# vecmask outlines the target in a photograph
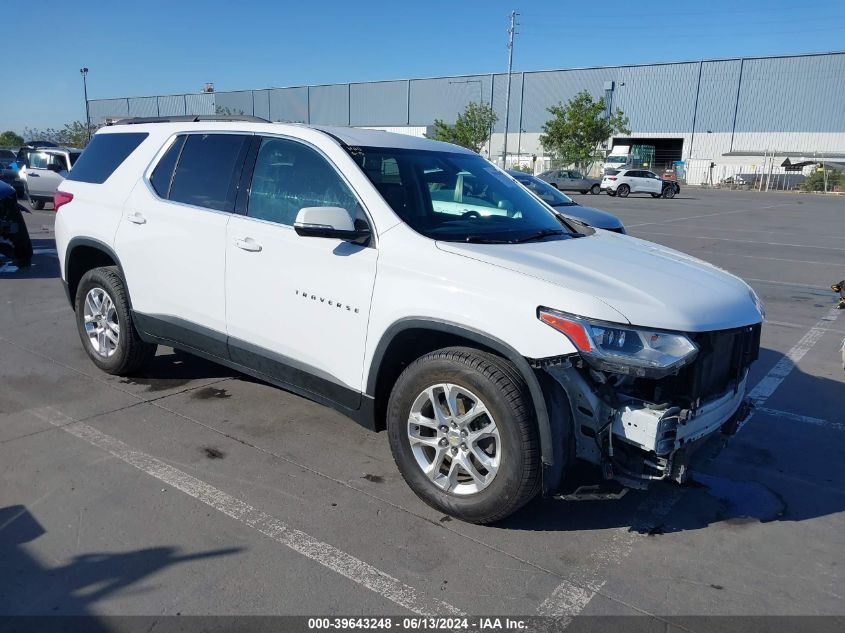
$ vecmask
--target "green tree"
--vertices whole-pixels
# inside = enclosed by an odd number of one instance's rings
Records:
[[[594,101],[590,93],[586,90],[579,93],[565,104],[560,103],[547,109],[553,117],[545,123],[539,140],[544,150],[556,160],[564,164],[572,164],[587,172],[594,162],[601,158],[600,145],[613,135],[620,134],[630,134],[629,120],[619,108],[606,117],[606,106],[604,98]]]
[[[22,145],[24,141],[24,139],[13,131],[5,131],[0,134],[0,147],[18,147]]]
[[[448,125],[439,119],[435,119],[434,130],[430,138],[459,145],[475,152],[479,152],[488,139],[492,128],[498,119],[489,104],[471,102],[466,108],[463,113],[459,114],[454,125]]]
[[[37,129],[25,128],[24,133],[26,140],[40,140],[53,142],[61,146],[83,148],[87,145],[89,135],[87,123],[83,121],[76,121],[66,124],[60,129],[51,128],[41,129]],[[93,135],[99,128],[99,126],[92,124],[90,130],[90,135]]]
[[[801,188],[806,191],[825,191],[825,175],[823,171],[816,170],[808,176],[801,185]],[[842,172],[838,170],[833,169],[827,171],[826,179],[827,187],[826,191],[833,191],[835,186],[845,186],[845,179]]]

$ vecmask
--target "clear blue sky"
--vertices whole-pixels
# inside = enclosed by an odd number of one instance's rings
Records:
[[[49,26],[13,19],[28,34],[49,32],[39,55],[30,56],[32,48],[18,36],[17,54],[7,49],[3,87],[0,91],[0,130],[53,127],[85,118],[79,67],[88,66],[89,98],[196,92],[209,80],[220,90],[505,71],[507,62],[506,33],[508,14],[512,8],[520,12],[513,69],[523,70],[845,50],[845,0],[711,0],[694,2],[687,0],[636,2],[616,0],[589,2],[566,0],[428,0],[424,2],[347,0],[275,1],[175,0],[115,1],[102,8],[64,1],[43,0],[37,7]]]

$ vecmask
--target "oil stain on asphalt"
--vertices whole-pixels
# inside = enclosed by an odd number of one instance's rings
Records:
[[[223,399],[230,398],[231,394],[225,389],[210,387],[205,387],[192,392],[192,398],[202,400],[213,399]]]
[[[206,457],[210,459],[222,459],[225,457],[225,453],[217,448],[211,447],[203,447],[201,449]]]

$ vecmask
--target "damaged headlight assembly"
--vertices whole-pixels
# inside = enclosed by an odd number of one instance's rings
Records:
[[[593,320],[549,308],[539,307],[537,313],[538,319],[567,336],[587,363],[597,370],[632,376],[658,379],[677,372],[680,368],[692,362],[698,353],[698,346],[684,334]]]

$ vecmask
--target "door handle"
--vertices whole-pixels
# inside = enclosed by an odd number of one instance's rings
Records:
[[[26,173],[27,177],[31,177],[36,178],[40,177],[40,175],[35,173]]]
[[[234,241],[236,247],[249,252],[259,252],[262,250],[262,246],[256,242],[253,238],[249,237],[237,239]]]
[[[146,220],[143,215],[137,212],[133,212],[135,213],[130,213],[127,217],[128,221],[140,225],[145,224]]]

